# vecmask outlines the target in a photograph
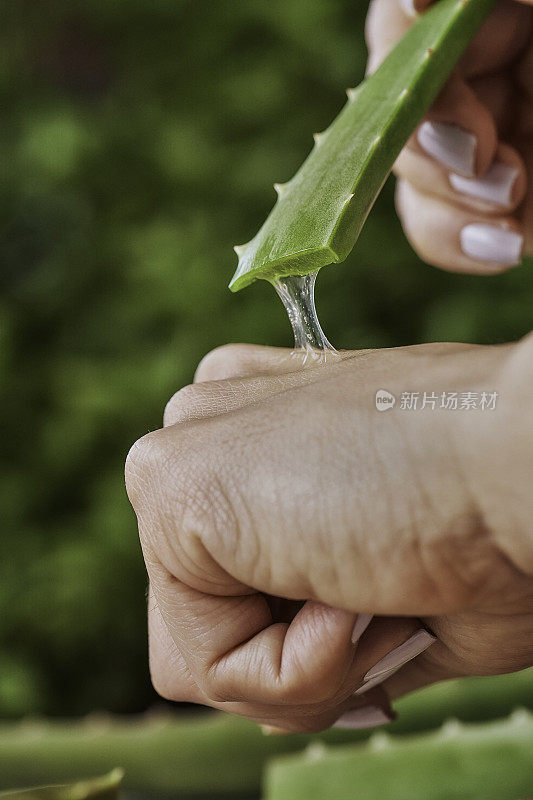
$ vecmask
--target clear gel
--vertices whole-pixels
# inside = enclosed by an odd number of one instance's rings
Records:
[[[296,349],[303,349],[306,353],[306,360],[319,361],[325,361],[334,357],[338,358],[339,354],[330,343],[323,332],[318,319],[315,306],[314,291],[317,272],[302,276],[293,276],[276,279],[273,284],[287,311],[294,334]]]

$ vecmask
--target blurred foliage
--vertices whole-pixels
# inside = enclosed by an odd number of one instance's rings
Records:
[[[132,441],[159,424],[167,397],[192,378],[195,364],[211,348],[228,340],[290,345],[289,326],[271,288],[262,282],[235,296],[226,290],[236,262],[231,246],[253,236],[274,201],[273,181],[288,180],[311,147],[311,132],[323,129],[344,103],[344,88],[362,78],[365,59],[363,24],[366,4],[345,0],[112,0],[18,0],[5,8],[0,36],[1,147],[4,176],[0,190],[1,242],[0,344],[2,447],[0,501],[3,541],[0,581],[0,715],[15,716],[26,713],[75,714],[100,706],[115,711],[140,710],[153,702],[146,666],[144,576],[133,517],[123,489],[123,460]],[[374,347],[445,338],[494,342],[520,336],[530,328],[533,284],[526,269],[490,280],[445,274],[421,265],[407,245],[393,211],[390,183],[370,218],[356,250],[345,264],[322,271],[318,291],[319,311],[328,337],[339,347]]]

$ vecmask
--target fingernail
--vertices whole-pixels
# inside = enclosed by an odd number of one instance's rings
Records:
[[[365,675],[363,679],[365,683],[394,669],[399,668],[413,659],[428,648],[432,644],[437,640],[434,636],[424,629],[420,629],[405,642],[390,652],[374,665]]]
[[[354,645],[357,643],[362,635],[369,625],[374,615],[368,614],[359,614],[356,620],[351,637],[351,641]]]
[[[418,130],[418,141],[420,145],[426,152],[448,168],[465,175],[473,176],[474,172],[477,141],[474,135],[454,125],[444,123],[425,121]]]
[[[393,721],[394,717],[388,714],[379,707],[370,705],[354,709],[344,713],[333,726],[334,728],[355,729],[362,729],[374,727],[387,724]]]
[[[518,168],[501,163],[494,163],[482,178],[469,178],[455,174],[450,174],[450,182],[455,191],[501,206],[507,206],[511,203],[513,190],[519,174]]]
[[[400,5],[405,14],[409,17],[414,18],[418,17],[418,13],[415,7],[414,0],[400,0]]]
[[[359,696],[365,693],[376,686],[386,681],[400,669],[402,665],[391,669],[371,679],[366,681],[360,688],[355,691],[355,695]]]
[[[461,249],[466,256],[478,261],[486,261],[504,265],[513,266],[520,264],[524,241],[523,236],[513,231],[485,223],[473,223],[464,227],[460,233]]]

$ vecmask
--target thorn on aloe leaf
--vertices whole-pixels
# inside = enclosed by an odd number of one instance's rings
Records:
[[[244,243],[246,244],[239,245],[235,245],[233,248],[238,257],[241,258],[245,251],[248,243]]]
[[[313,132],[313,138],[316,145],[318,146],[323,139],[324,137],[324,133],[315,132],[314,134]]]
[[[444,738],[454,738],[460,734],[463,727],[461,723],[458,719],[454,718],[450,718],[443,723],[440,729],[441,736],[444,740]]]
[[[388,749],[391,745],[391,739],[389,735],[383,731],[379,731],[371,735],[368,744],[369,748],[374,751],[382,751]]]
[[[310,761],[316,761],[320,760],[325,757],[327,750],[326,744],[322,741],[314,741],[306,748],[305,753],[306,758]]]
[[[359,87],[351,88],[350,87],[346,89],[346,93],[349,100],[352,101],[355,97],[358,92]]]
[[[284,194],[285,190],[286,192],[287,184],[286,183],[274,183],[274,188],[279,198],[280,197]]]
[[[512,712],[510,716],[510,721],[513,726],[519,726],[531,723],[532,719],[531,713],[526,709],[522,707],[519,707]]]

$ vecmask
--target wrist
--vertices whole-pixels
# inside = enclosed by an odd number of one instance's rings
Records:
[[[531,476],[533,472],[533,411],[531,405],[533,394],[533,336],[529,335],[517,343],[488,349],[493,352],[492,362],[476,388],[478,392],[487,391],[496,394],[495,407],[490,410],[466,413],[457,417],[457,424],[451,432],[461,457],[464,473],[470,483],[474,503],[493,539],[502,553],[522,571],[533,574],[533,532],[531,526],[533,515],[533,493],[531,489]]]

